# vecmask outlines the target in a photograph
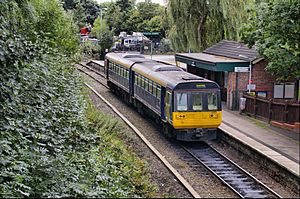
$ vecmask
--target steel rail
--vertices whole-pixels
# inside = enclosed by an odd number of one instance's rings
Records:
[[[270,197],[270,195],[275,196],[275,198],[282,198],[282,197],[253,176],[245,170],[232,161],[224,155],[219,152],[210,145],[207,146],[204,153],[201,153],[201,149],[194,149],[184,146],[182,146],[197,162],[201,164],[205,167],[213,174],[218,178],[227,186],[238,195],[242,198],[248,197],[252,198],[257,197],[259,198],[264,197]],[[208,156],[210,162],[205,160]],[[238,181],[238,186],[234,183],[234,179],[237,183]],[[207,149],[211,149],[211,155]],[[210,157],[215,156],[212,158]]]

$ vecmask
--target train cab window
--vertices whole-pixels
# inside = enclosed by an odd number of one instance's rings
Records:
[[[177,110],[180,111],[187,111],[188,107],[188,102],[187,97],[188,97],[187,93],[179,92],[177,93],[176,94],[176,98]]]
[[[217,97],[217,93],[208,93],[208,110],[217,110],[218,108]]]
[[[192,92],[191,94],[192,104],[192,110],[197,111],[202,110],[203,108],[202,94],[200,93],[194,92],[196,93]]]

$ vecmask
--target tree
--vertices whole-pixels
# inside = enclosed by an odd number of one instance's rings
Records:
[[[261,55],[268,60],[268,64],[266,70],[277,77],[278,80],[284,81],[293,78],[300,79],[300,72],[299,57],[300,53],[299,44],[300,39],[299,35],[300,29],[299,21],[300,15],[300,2],[297,0],[278,0],[272,1],[266,0],[256,4],[253,8],[253,14],[249,19],[247,24],[242,27],[242,40],[251,47],[256,45]]]
[[[88,24],[94,25],[93,24],[95,20],[99,15],[100,9],[100,5],[94,0],[62,0],[63,2],[63,6],[65,10],[72,11],[73,14],[78,26],[81,27]]]
[[[106,20],[102,20],[102,22],[99,17],[95,20],[94,26],[92,30],[91,34],[96,35],[99,41],[98,43],[100,48],[100,54],[103,55],[105,50],[105,49],[109,49],[112,46],[113,42],[113,36],[112,31],[109,30],[109,26],[107,25]],[[102,56],[101,58],[103,58]]]
[[[120,0],[115,3],[112,3],[107,6],[107,10],[105,14],[105,18],[110,29],[113,30],[115,35],[117,35],[122,31],[129,33],[135,32],[156,31],[160,31],[164,36],[165,28],[165,22],[166,20],[164,16],[165,15],[163,7],[158,4],[149,2],[139,2],[134,7],[134,1]]]
[[[109,27],[109,29],[114,31],[114,34],[118,35],[121,31],[123,31],[121,26],[122,26],[121,24],[125,22],[123,20],[122,22],[122,17],[121,8],[114,3],[112,3],[108,5],[107,10],[105,16],[105,18]]]
[[[168,13],[170,26],[170,30],[167,35],[170,39],[174,50],[179,51],[187,51],[190,49],[194,51],[200,51],[223,39],[238,39],[238,29],[241,23],[246,20],[247,13],[245,11],[246,6],[253,0],[239,1],[241,0],[191,0],[187,1],[175,0],[170,0],[168,6]]]

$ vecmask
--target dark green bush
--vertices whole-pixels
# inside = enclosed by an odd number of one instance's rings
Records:
[[[59,23],[57,16],[62,12],[57,0],[21,0],[15,1],[0,0],[0,65],[0,198],[15,197],[146,197],[151,195],[152,189],[148,182],[143,178],[145,171],[143,164],[127,154],[121,146],[109,141],[109,137],[119,130],[116,121],[97,116],[98,113],[91,112],[94,108],[87,104],[81,93],[82,84],[69,63],[69,59],[75,51],[73,47],[74,37],[68,38],[61,34],[67,31],[61,22],[69,22],[65,19],[61,19]],[[60,29],[54,38],[52,28],[45,32],[46,28],[40,27],[39,31],[35,31],[36,25],[40,19],[49,20],[43,24],[57,23]],[[46,10],[48,5],[51,12],[37,12]],[[55,11],[52,18],[51,11]],[[86,113],[96,115],[92,117]]]

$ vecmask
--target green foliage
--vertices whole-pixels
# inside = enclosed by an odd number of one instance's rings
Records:
[[[28,29],[29,33],[34,34],[36,33],[41,36],[41,39],[47,42],[49,46],[60,49],[65,55],[70,55],[76,52],[78,48],[78,42],[77,29],[73,21],[71,16],[65,13],[62,6],[58,0],[47,1],[45,0],[30,0],[29,6],[31,6],[35,16],[36,16],[36,20],[34,24],[31,24],[30,29]]]
[[[125,9],[123,4],[127,4],[129,1],[117,1],[116,4],[110,4],[106,12],[105,17],[110,28],[110,29],[114,31],[115,35],[118,35],[121,31],[125,31],[128,33],[136,32],[140,32],[159,31],[163,36],[165,33],[165,22],[166,20],[163,7],[158,4],[153,3],[149,2],[141,2],[137,3],[135,7],[131,5],[132,3]]]
[[[242,23],[246,20],[247,12],[245,12],[245,8],[252,0],[243,1],[237,0],[223,0],[219,1],[213,0],[206,1],[190,0],[186,1],[176,0],[170,0],[168,6],[168,12],[170,27],[170,31],[168,32],[168,36],[171,41],[173,49],[176,51],[181,51],[185,52],[191,50],[196,52],[204,49],[214,44],[223,39],[238,40],[238,29]]]
[[[69,57],[63,54],[68,50],[73,51],[68,42],[70,38],[66,38],[69,33],[66,29],[72,27],[66,23],[73,24],[66,16],[57,1],[39,0],[9,1],[1,0],[0,5],[0,105],[0,194],[2,198],[23,197],[114,197],[150,197],[153,191],[145,175],[146,170],[143,163],[132,157],[117,144],[111,143],[109,137],[118,132],[120,128],[115,120],[101,116],[97,119],[87,119],[86,113],[94,110],[96,108],[87,105],[81,93],[82,84],[69,63]],[[58,30],[53,30],[46,26],[54,27]],[[108,144],[108,150],[104,149]]]
[[[93,25],[94,22],[97,17],[99,16],[100,8],[99,4],[94,0],[62,0],[64,9],[70,11],[73,15],[78,26],[80,28],[89,24]]]
[[[287,1],[283,0],[269,1],[265,0],[258,3],[252,8],[253,15],[249,18],[248,23],[243,26],[242,33],[242,40],[250,46],[256,45],[260,54],[268,60],[268,64],[266,70],[277,77],[278,79],[283,81],[295,78],[300,78],[300,69],[299,58],[300,54],[299,43],[300,39],[299,35],[300,29],[300,25],[299,21],[300,15],[300,2],[297,0],[291,0]]]
[[[103,165],[100,172],[104,179],[102,182],[102,188],[106,188],[108,193],[102,196],[105,197],[153,197],[156,189],[149,181],[149,177],[144,162],[140,161],[136,156],[132,155],[132,151],[129,150],[119,138],[124,133],[121,129],[123,128],[116,119],[109,117],[98,111],[89,102],[88,118],[92,127],[92,128],[96,130],[101,138],[101,142],[96,152],[98,153],[97,158]],[[101,155],[98,155],[100,151]]]
[[[171,45],[170,40],[163,38],[165,39],[162,39],[159,45],[158,50],[162,53],[172,52],[171,51]]]
[[[92,30],[91,34],[96,35],[99,41],[98,44],[100,48],[100,51],[105,51],[105,49],[109,49],[112,46],[113,42],[113,35],[112,31],[110,31],[105,19],[101,21],[99,17],[95,20],[94,26]]]

